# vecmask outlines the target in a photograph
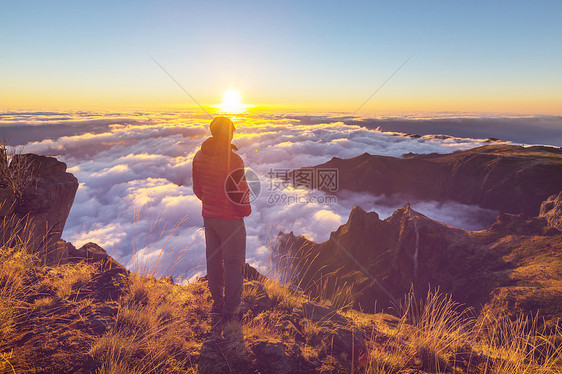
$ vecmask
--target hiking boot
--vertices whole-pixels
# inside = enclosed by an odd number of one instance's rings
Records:
[[[241,321],[241,317],[239,313],[226,313],[222,315],[222,320],[224,324],[233,322],[240,323]]]
[[[222,314],[223,312],[224,303],[219,301],[219,302],[213,300],[212,303],[211,309],[211,313],[215,313]]]
[[[210,315],[210,322],[211,328],[215,327],[223,323],[223,318],[222,318],[220,313],[215,313],[211,312]]]
[[[220,314],[216,313],[211,313],[210,316],[210,327],[211,325],[210,334],[210,338],[214,339],[222,337],[221,336],[221,335],[223,328],[223,321]]]
[[[242,327],[241,318],[239,313],[235,313],[233,314],[227,314],[223,316],[223,320],[222,331],[223,337],[228,340],[231,341],[243,340],[243,332]]]

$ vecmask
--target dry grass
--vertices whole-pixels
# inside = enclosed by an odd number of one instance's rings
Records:
[[[0,243],[0,338],[4,338],[13,332],[15,328],[15,324],[14,320],[17,314],[29,306],[24,300],[28,291],[23,282],[23,274],[30,269],[34,267],[38,259],[28,251],[27,241],[19,235],[25,231],[26,226],[24,222],[20,220],[16,221],[12,218],[3,217],[0,221],[0,230],[3,232],[2,239],[6,240]],[[22,231],[15,231],[11,229],[17,224],[23,224],[24,228]],[[6,243],[13,244],[9,247]]]
[[[295,308],[302,303],[302,300],[304,296],[303,292],[289,290],[287,286],[284,286],[277,282],[269,279],[264,282],[264,286],[269,296],[272,301],[273,306],[278,309],[287,311],[291,311]]]
[[[5,144],[0,142],[0,187],[13,196],[15,205],[21,205],[24,201],[24,193],[27,188],[36,182],[34,166],[26,159],[19,158],[15,157],[21,154],[23,149],[8,148]]]
[[[197,296],[205,293],[198,284],[182,287],[159,281],[153,278],[143,278],[133,273],[129,292],[121,300],[119,309],[113,327],[92,346],[89,353],[102,364],[99,373],[176,373],[185,372],[194,366],[205,335],[209,328],[206,322],[207,309],[200,303],[194,302]]]
[[[545,327],[539,328],[538,318],[534,317],[519,315],[513,320],[504,313],[498,313],[485,309],[480,315],[475,326],[475,330],[481,338],[479,342],[482,350],[490,359],[486,366],[486,372],[495,373],[505,372],[522,373],[549,373],[560,372],[560,365],[562,361],[562,331],[559,326],[554,326],[554,331],[548,332]]]
[[[488,310],[476,317],[470,309],[464,309],[449,296],[441,294],[437,291],[430,291],[425,300],[418,303],[411,292],[406,299],[404,313],[393,328],[385,325],[385,333],[380,323],[371,329],[370,340],[378,343],[371,346],[367,373],[393,373],[412,368],[431,373],[484,373],[488,374],[513,373],[561,373],[562,336],[559,327],[552,335],[537,328],[537,320],[521,316],[514,321],[503,315],[497,315]],[[358,321],[365,328],[370,324]]]
[[[0,254],[0,372],[32,373],[40,366],[48,366],[59,372],[135,373],[246,372],[255,368],[257,358],[253,356],[252,345],[262,341],[283,345],[286,352],[293,352],[291,357],[301,372],[350,372],[383,373],[415,372],[424,373],[560,373],[562,338],[560,327],[555,327],[548,331],[539,329],[537,319],[521,317],[514,320],[486,309],[478,316],[437,291],[430,292],[424,300],[417,301],[412,294],[404,300],[402,316],[397,317],[361,313],[347,308],[339,308],[338,313],[352,320],[345,324],[317,322],[297,316],[298,307],[311,300],[303,291],[292,289],[272,280],[247,282],[243,295],[243,302],[247,307],[241,324],[232,323],[225,327],[224,340],[218,345],[209,341],[209,315],[211,300],[206,282],[197,282],[181,286],[151,277],[144,277],[134,273],[128,275],[129,282],[121,295],[113,300],[100,300],[92,290],[92,285],[104,270],[95,264],[60,265],[52,268],[39,267],[24,247],[12,248],[4,246]],[[336,350],[337,329],[352,328],[363,333],[367,350],[364,356],[356,356]],[[103,308],[115,309],[113,313],[100,314]]]
[[[171,272],[187,248],[177,251],[174,235],[182,220],[174,226],[162,249],[153,256],[144,256],[135,251],[134,273],[127,275],[127,281],[115,286],[124,288],[114,298],[104,299],[97,292],[98,281],[106,270],[98,265],[85,263],[41,267],[31,248],[29,221],[10,214],[0,216],[0,373],[33,373],[41,370],[55,372],[135,374],[142,373],[251,372],[259,360],[251,351],[252,344],[263,342],[282,345],[301,372],[432,373],[481,373],[485,374],[516,373],[562,373],[562,331],[560,327],[539,328],[538,318],[523,316],[513,317],[486,308],[478,315],[454,302],[450,296],[432,290],[424,300],[417,300],[411,292],[405,300],[399,317],[366,314],[350,310],[354,297],[355,280],[361,280],[360,273],[340,276],[340,268],[330,272],[323,266],[315,266],[318,255],[305,257],[303,248],[296,250],[293,258],[278,259],[285,266],[271,277],[295,285],[290,287],[273,280],[247,283],[242,298],[246,308],[241,325],[233,321],[224,328],[224,338],[220,344],[209,339],[211,298],[205,281],[181,286],[156,278]],[[33,182],[31,169],[23,163],[10,169],[11,155],[0,143],[0,187],[14,198],[12,206],[0,206],[0,212],[11,212],[23,198],[22,192]],[[332,304],[338,313],[351,319],[351,323],[315,322],[297,314],[298,307],[313,300],[326,306]],[[353,348],[355,329],[363,334],[367,349],[365,355],[356,357],[353,351],[337,350],[335,341],[343,329],[349,329]],[[158,216],[148,235],[155,242],[162,239],[163,229],[158,233]],[[157,272],[163,263],[170,264],[162,273]],[[133,237],[133,248],[140,248]],[[166,256],[177,255],[171,262]]]
[[[158,216],[153,219],[149,219],[152,223],[147,233],[145,243],[139,243],[139,236],[135,232],[131,239],[133,252],[132,267],[133,272],[137,273],[144,277],[156,277],[173,276],[175,267],[181,262],[184,254],[188,251],[191,243],[185,243],[177,238],[176,232],[186,220],[188,216],[185,216],[175,223],[171,229],[166,235],[167,222],[162,222],[162,215],[164,211],[160,210]],[[158,249],[149,254],[152,243],[158,242],[164,238],[164,244]],[[137,221],[139,220],[139,212],[135,212],[135,216]]]
[[[56,296],[60,299],[67,299],[74,293],[80,293],[80,289],[90,281],[94,272],[94,267],[92,264],[82,263],[76,264],[65,264],[52,269],[53,276],[46,284],[50,287],[56,290]]]
[[[308,250],[306,244],[300,247],[292,245],[285,251],[280,251],[278,247],[282,244],[278,242],[275,249],[273,251],[276,255],[272,268],[275,269],[269,273],[268,277],[288,286],[292,289],[302,291],[301,294],[305,294],[313,300],[322,303],[328,302],[337,309],[348,309],[353,306],[357,280],[365,278],[360,271],[352,273],[347,273],[343,278],[342,273],[345,268],[343,265],[335,270],[328,271],[326,264],[322,265],[320,258],[321,253],[319,252],[314,255]]]
[[[469,317],[470,310],[462,310],[461,306],[454,302],[450,296],[442,295],[437,291],[429,291],[426,300],[418,304],[412,292],[407,296],[403,315],[398,327],[404,338],[409,340],[410,355],[420,360],[422,370],[439,372],[448,369],[450,359],[457,352],[461,350],[471,336]]]

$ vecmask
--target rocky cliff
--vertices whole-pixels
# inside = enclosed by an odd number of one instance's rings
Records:
[[[59,241],[67,218],[73,203],[78,186],[78,180],[71,174],[66,172],[67,165],[52,157],[46,157],[33,154],[19,154],[14,156],[8,165],[4,152],[0,168],[0,220],[3,224],[2,241],[22,240],[23,236],[35,252],[42,252],[46,256],[55,249],[57,241]]]
[[[561,198],[553,196],[543,204],[543,214],[538,217],[528,217],[522,214],[500,213],[496,221],[489,229],[475,232],[454,228],[431,219],[413,210],[407,204],[384,221],[374,212],[366,212],[358,206],[354,207],[347,223],[332,232],[328,241],[316,244],[303,236],[296,237],[292,233],[279,235],[280,242],[275,254],[277,263],[289,272],[292,282],[311,294],[338,299],[344,294],[351,295],[356,308],[370,311],[397,308],[396,304],[411,288],[422,297],[430,287],[439,287],[441,291],[452,294],[455,300],[479,309],[487,303],[504,304],[525,312],[537,312],[548,320],[562,317],[562,233],[553,225],[560,222]]]
[[[327,162],[312,168],[334,168],[339,170],[339,189],[388,195],[401,194],[418,199],[442,201],[452,200],[467,204],[472,204],[509,213],[524,213],[530,216],[537,215],[542,201],[562,190],[562,148],[538,146],[527,147],[508,145],[488,145],[464,151],[444,154],[405,155],[401,158],[365,154],[349,159],[334,158]]]

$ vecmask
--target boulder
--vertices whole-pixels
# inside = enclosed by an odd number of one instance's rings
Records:
[[[20,154],[13,157],[7,169],[3,169],[0,193],[0,213],[4,223],[9,222],[13,225],[12,230],[24,230],[23,235],[29,238],[29,247],[45,259],[50,256],[53,251],[60,251],[56,244],[60,239],[79,184],[76,178],[71,174],[66,172],[66,164],[53,158],[31,154]]]
[[[290,357],[286,353],[283,343],[279,342],[271,342],[264,340],[260,340],[253,343],[250,348],[255,356],[257,369],[261,373],[274,373],[278,374],[285,373],[289,373],[293,372]]]
[[[102,301],[117,301],[120,297],[128,292],[128,288],[130,284],[130,280],[126,269],[122,267],[113,267],[100,273],[93,279],[90,286],[94,297],[94,299]]]
[[[69,259],[69,254],[74,252],[76,250],[72,243],[63,240],[59,240],[53,247],[51,251],[49,251],[43,259],[46,265],[51,266],[67,262]]]
[[[105,259],[109,256],[105,250],[101,247],[95,243],[88,242],[74,252],[73,255],[91,262],[96,262],[101,261]]]
[[[256,270],[256,269],[249,264],[245,262],[243,269],[243,275],[244,279],[251,281],[258,281],[262,282],[266,280],[267,278]]]
[[[119,268],[126,269],[114,259],[101,247],[97,243],[88,242],[78,249],[77,249],[70,243],[66,243],[66,247],[68,251],[67,257],[69,261],[76,262],[85,261],[89,263],[101,263],[102,267],[109,269],[115,268]]]

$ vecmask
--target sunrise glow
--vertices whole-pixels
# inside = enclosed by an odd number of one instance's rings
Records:
[[[233,89],[229,89],[223,93],[222,98],[222,103],[215,107],[221,112],[231,114],[236,114],[244,112],[244,111],[252,106],[247,104],[242,103],[242,97],[239,91]]]

